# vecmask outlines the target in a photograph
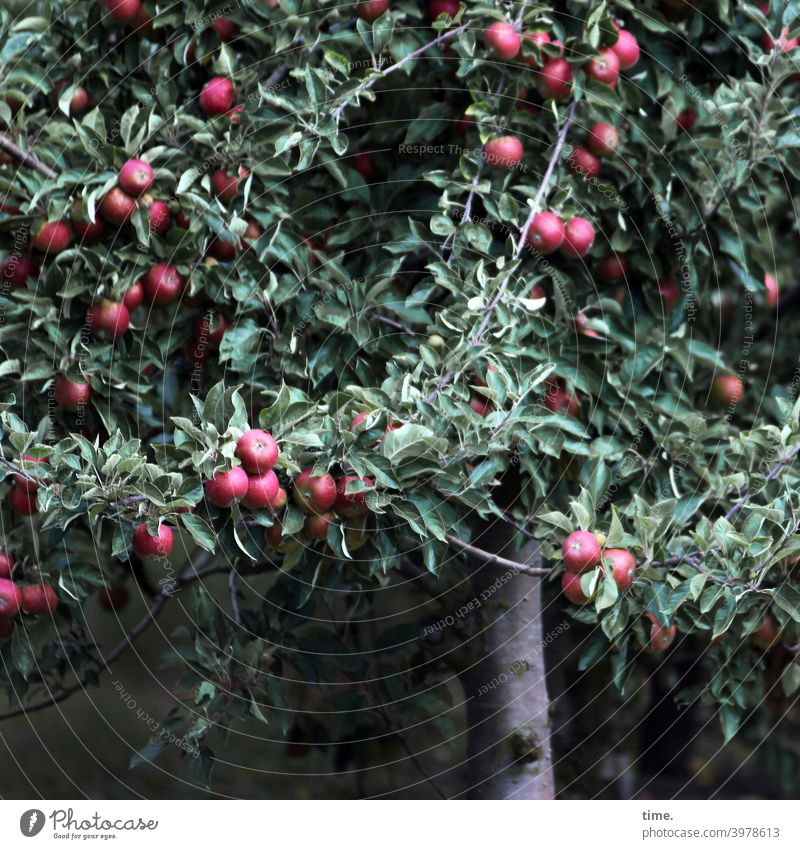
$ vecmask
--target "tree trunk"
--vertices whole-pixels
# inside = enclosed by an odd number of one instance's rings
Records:
[[[549,701],[545,677],[544,647],[553,635],[545,639],[541,606],[541,579],[475,561],[472,583],[475,599],[480,602],[480,632],[470,640],[474,660],[460,677],[465,691],[467,726],[467,760],[464,766],[464,794],[474,799],[553,799],[555,794],[551,757]],[[477,537],[475,545],[518,562],[535,563],[539,562],[538,543],[532,541],[515,554],[512,533],[496,524]]]

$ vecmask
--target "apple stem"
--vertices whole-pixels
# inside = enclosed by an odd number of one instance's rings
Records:
[[[25,151],[12,141],[4,134],[0,133],[0,148],[13,156],[25,165],[32,168],[50,179],[56,179],[59,175],[34,154]]]
[[[535,567],[504,558],[464,542],[452,535],[446,534],[445,536],[448,542],[466,552],[485,562],[506,567],[533,576],[540,576],[549,574],[551,569],[543,567]]]

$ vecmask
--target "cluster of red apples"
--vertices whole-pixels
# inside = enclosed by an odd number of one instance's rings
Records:
[[[237,442],[235,454],[241,465],[217,472],[204,485],[206,500],[217,507],[227,509],[237,503],[249,510],[270,510],[278,516],[287,504],[288,494],[275,471],[279,456],[279,448],[273,436],[262,429],[251,429],[244,433]],[[346,474],[337,480],[331,474],[313,475],[311,469],[305,469],[291,481],[293,501],[307,514],[303,529],[304,536],[313,541],[325,541],[329,528],[338,519],[363,520],[368,511],[365,491],[347,492],[348,485],[357,481],[371,488],[374,484],[370,479]],[[147,524],[142,522],[134,531],[133,550],[142,560],[169,556],[174,544],[174,533],[168,525],[161,523],[156,534],[151,534]],[[276,518],[268,533],[268,542],[276,549],[285,551],[293,544],[284,538],[280,519]],[[359,529],[363,537],[363,523]]]
[[[586,604],[592,599],[586,596],[581,585],[581,578],[585,573],[598,569],[604,560],[611,561],[613,578],[620,592],[626,591],[633,585],[636,569],[635,559],[628,549],[603,549],[603,541],[595,534],[589,531],[575,531],[567,537],[562,546],[562,557],[566,570],[562,575],[562,592],[573,604],[582,605]],[[660,624],[652,614],[647,613],[651,623],[649,642],[642,648],[649,653],[656,653],[664,650],[671,645],[676,635],[676,628]]]
[[[15,565],[13,558],[6,551],[0,551],[0,640],[11,636],[15,627],[15,617],[21,612],[36,616],[50,616],[57,608],[59,600],[51,585],[42,581],[22,585],[13,580]]]

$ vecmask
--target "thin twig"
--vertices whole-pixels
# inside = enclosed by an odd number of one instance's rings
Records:
[[[377,81],[384,78],[395,71],[403,67],[411,61],[436,46],[459,35],[467,29],[469,24],[465,23],[454,29],[446,31],[430,42],[413,51],[397,62],[383,70],[380,74],[367,80],[364,84],[347,96],[344,101],[335,108],[331,114],[334,120],[338,121],[342,113],[353,97],[358,97],[373,87]]]
[[[229,593],[234,620],[237,624],[241,625],[241,613],[239,604],[238,593],[236,582],[237,574],[235,570],[231,569],[229,573],[228,580]]]
[[[540,576],[549,574],[551,570],[545,567],[534,567],[504,558],[464,542],[453,535],[447,534],[445,536],[448,542],[460,549],[485,562],[506,567],[533,576]]]
[[[59,175],[32,152],[25,151],[12,141],[4,134],[0,133],[0,148],[13,156],[25,165],[37,171],[50,179],[56,179]]]

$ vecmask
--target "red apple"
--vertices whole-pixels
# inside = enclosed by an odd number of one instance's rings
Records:
[[[31,516],[38,513],[37,498],[36,491],[30,491],[23,487],[12,486],[8,494],[8,504],[12,511],[20,515],[27,516]]]
[[[149,205],[148,209],[149,219],[149,227],[151,232],[162,234],[169,228],[170,222],[170,212],[168,204],[161,200],[154,200]]]
[[[496,21],[487,28],[484,37],[484,43],[490,54],[499,59],[506,60],[514,59],[518,55],[522,43],[520,34],[515,30],[512,24],[504,21]]]
[[[651,621],[650,639],[644,650],[647,653],[654,654],[669,648],[676,636],[676,626],[667,626],[660,624],[652,614],[648,612],[644,615]]]
[[[90,328],[92,333],[113,340],[125,334],[128,330],[130,318],[128,308],[122,303],[118,303],[104,298],[99,304],[91,305],[87,315],[87,324]]]
[[[235,199],[237,195],[240,178],[235,174],[231,174],[221,169],[212,174],[211,179],[212,189],[216,196],[228,204]]]
[[[118,181],[120,188],[127,194],[133,197],[138,197],[148,191],[154,183],[154,173],[152,167],[144,160],[132,158],[125,163],[120,171]]]
[[[580,405],[576,395],[568,393],[566,389],[556,383],[550,383],[547,387],[547,391],[545,397],[545,405],[552,413],[565,413],[569,415],[576,416],[580,410]]]
[[[236,259],[236,245],[227,239],[214,236],[208,244],[208,254],[220,262],[230,262]]]
[[[470,401],[470,406],[473,411],[479,415],[485,417],[494,409],[491,401],[481,396],[473,396]]]
[[[54,394],[55,400],[59,407],[69,412],[73,412],[87,405],[90,401],[92,394],[91,386],[87,383],[83,382],[75,382],[63,375],[56,376],[54,387]]]
[[[732,375],[720,375],[714,379],[711,385],[709,395],[712,405],[718,408],[724,408],[737,405],[742,398],[744,393],[744,383],[738,376]]]
[[[784,27],[781,31],[779,38],[776,42],[770,33],[765,33],[762,39],[762,45],[765,52],[769,53],[777,46],[778,52],[781,53],[790,51],[794,49],[798,46],[798,38],[788,38],[788,28]]]
[[[101,215],[109,222],[117,226],[121,226],[129,221],[135,210],[136,206],[135,200],[128,195],[120,187],[113,187],[103,198],[100,203],[98,209]]]
[[[229,111],[233,105],[235,94],[235,89],[231,80],[224,77],[214,77],[206,83],[201,92],[199,99],[201,109],[209,117],[222,115]]]
[[[49,584],[42,583],[38,584],[26,586],[22,589],[22,608],[26,613],[34,615],[50,615],[55,611],[59,604],[59,600],[53,588]]]
[[[84,205],[82,200],[78,200],[73,206],[70,221],[73,232],[77,241],[84,244],[91,244],[97,241],[101,237],[105,230],[105,226],[101,218],[97,216],[94,222],[90,221],[86,216],[84,210]]]
[[[14,566],[14,559],[8,554],[6,552],[0,551],[0,579],[10,579]]]
[[[32,239],[32,246],[43,253],[57,254],[67,249],[72,241],[72,233],[68,223],[61,221],[47,221],[41,226]]]
[[[573,77],[571,66],[563,58],[551,58],[546,61],[537,77],[537,87],[542,98],[559,100],[569,94]]]
[[[129,312],[129,314],[139,307],[144,300],[145,292],[143,278],[139,278],[125,293],[123,296],[122,302]]]
[[[591,223],[582,217],[576,216],[569,220],[564,228],[564,240],[560,249],[562,254],[566,257],[583,257],[589,252],[595,237],[595,232]]]
[[[676,123],[680,131],[686,132],[690,132],[696,122],[697,114],[695,110],[691,108],[687,108],[679,113],[676,117]]]
[[[367,0],[358,4],[356,11],[358,17],[367,22],[372,22],[385,13],[389,8],[390,4],[389,0]]]
[[[88,94],[81,86],[74,90],[69,102],[69,113],[71,117],[81,117],[87,110],[89,102]]]
[[[212,26],[220,40],[226,43],[231,41],[240,32],[240,25],[229,18],[223,17],[218,17],[214,19]]]
[[[336,482],[330,474],[324,474],[320,476],[313,476],[311,469],[305,469],[293,480],[293,497],[296,504],[307,513],[322,513],[332,508],[336,500],[337,494]]]
[[[575,531],[567,537],[562,546],[563,561],[568,571],[579,574],[590,570],[599,565],[601,557],[601,545],[596,535],[588,531]]]
[[[619,143],[619,135],[616,129],[608,123],[599,122],[592,126],[587,136],[587,144],[591,152],[596,156],[600,157],[609,155],[615,152]]]
[[[565,229],[563,221],[552,212],[546,211],[537,214],[533,219],[527,233],[527,244],[533,249],[544,255],[552,253],[562,245],[565,237]]]
[[[514,136],[509,136],[500,137],[487,141],[483,149],[483,156],[486,163],[489,167],[499,169],[512,169],[519,164],[523,156],[523,146],[520,140]]]
[[[772,275],[766,272],[764,280],[764,283],[766,291],[766,302],[768,306],[773,307],[777,306],[779,295],[777,279]]]
[[[640,48],[636,37],[628,31],[623,29],[618,29],[618,41],[611,48],[617,57],[619,64],[620,70],[628,70],[634,67],[638,63],[640,56]]]
[[[617,81],[619,76],[620,66],[619,60],[615,52],[610,48],[604,48],[599,51],[599,55],[591,60],[588,64],[587,69],[587,75],[599,82],[606,84],[613,88],[616,87]]]
[[[280,485],[277,475],[270,469],[262,474],[250,476],[248,480],[248,489],[242,500],[242,505],[250,509],[264,509],[273,507],[280,492]]]
[[[367,153],[358,153],[353,158],[353,166],[357,172],[361,175],[364,180],[369,183],[374,181],[376,175],[374,163],[371,154]]]
[[[22,593],[19,587],[13,582],[7,579],[0,579],[0,617],[5,618],[13,617],[20,610],[22,603]]]
[[[235,455],[241,462],[245,470],[252,474],[262,474],[270,470],[276,465],[279,455],[278,445],[271,434],[261,429],[251,429],[242,435],[238,440],[235,451]]]
[[[273,511],[277,513],[283,509],[286,505],[288,500],[288,493],[284,487],[280,487],[278,494],[273,501],[272,506]]]
[[[636,564],[633,555],[626,549],[606,549],[603,553],[602,557],[612,560],[613,566],[613,578],[620,592],[625,591],[631,587],[635,578]]]
[[[581,146],[576,146],[573,150],[568,160],[572,170],[589,177],[595,177],[599,176],[601,169],[601,164],[598,158],[587,149]]]
[[[751,634],[751,639],[756,645],[765,650],[768,649],[778,641],[780,634],[776,627],[774,619],[771,616],[767,615],[758,629]]]
[[[249,486],[249,479],[247,473],[240,465],[227,471],[217,471],[211,480],[205,482],[204,486],[206,497],[216,506],[226,508],[245,497]]]
[[[183,288],[183,281],[174,266],[168,263],[159,263],[151,268],[144,277],[144,286],[146,294],[154,305],[165,305],[178,299]]]
[[[135,528],[133,536],[133,550],[137,556],[144,560],[161,557],[165,559],[171,552],[174,545],[174,535],[172,530],[167,524],[160,524],[156,535],[151,535],[145,522]]]
[[[36,277],[39,271],[38,265],[28,256],[15,256],[13,254],[4,258],[2,262],[2,280],[11,287],[18,288],[22,288],[26,286],[27,280]]]
[[[581,587],[581,575],[568,571],[563,573],[561,581],[562,591],[569,601],[577,605],[581,605],[586,604],[590,600],[584,593]]]
[[[350,426],[351,430],[355,429],[356,426],[362,422],[367,418],[369,414],[366,410],[358,413],[353,419]]]
[[[106,16],[113,21],[121,23],[127,23],[134,20],[140,9],[140,0],[101,0],[101,4],[107,9]]]
[[[626,278],[628,271],[628,262],[625,255],[617,254],[613,254],[606,257],[598,264],[597,271],[597,277],[603,282],[612,284],[620,281]]]
[[[352,482],[362,482],[372,488],[375,483],[370,479],[351,475],[340,479],[336,484],[336,498],[333,507],[336,513],[345,518],[358,518],[367,514],[366,493],[362,491],[356,493],[346,494],[347,485]]]
[[[549,34],[544,31],[528,31],[523,34],[523,39],[538,47],[548,44],[551,40]],[[541,65],[537,61],[533,55],[523,56],[522,60],[533,69],[540,69]]]
[[[218,348],[230,323],[225,316],[220,314],[206,313],[196,318],[193,325],[193,331],[196,339],[203,338],[210,348]]]
[[[335,521],[336,517],[333,512],[328,511],[321,514],[311,514],[306,517],[303,528],[304,533],[311,539],[319,541],[323,541],[327,539],[328,527]]]
[[[428,20],[432,22],[442,14],[446,14],[451,18],[455,18],[460,5],[459,0],[430,0],[427,7],[427,14]]]

